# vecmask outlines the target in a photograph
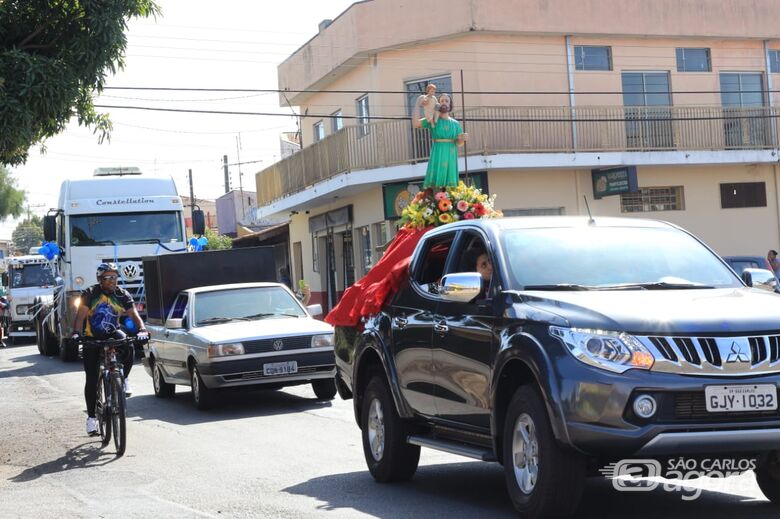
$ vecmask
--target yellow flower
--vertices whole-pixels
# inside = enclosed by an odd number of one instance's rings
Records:
[[[440,222],[446,224],[446,223],[450,223],[452,220],[452,215],[449,213],[441,213],[438,218]]]

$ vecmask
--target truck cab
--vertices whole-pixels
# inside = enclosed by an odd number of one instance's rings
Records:
[[[56,242],[61,252],[56,258],[57,276],[56,298],[43,302],[46,310],[42,324],[45,343],[53,343],[63,360],[74,360],[78,354],[65,339],[73,333],[72,327],[81,292],[96,282],[95,276],[96,268],[102,262],[113,262],[119,266],[119,286],[130,292],[142,317],[146,311],[146,295],[142,257],[185,251],[186,247],[184,207],[172,177],[156,177],[143,175],[138,168],[98,168],[91,179],[65,180],[61,187],[58,205],[44,220],[44,232],[46,240]],[[196,232],[203,233],[202,226],[196,225]]]
[[[9,325],[8,334],[12,342],[17,342],[24,338],[34,339],[36,335],[34,317],[37,310],[35,303],[36,298],[53,295],[54,277],[51,266],[42,255],[26,255],[6,258],[5,262],[7,270],[3,275],[7,279],[4,283],[8,288],[7,297],[9,304],[7,312]]]

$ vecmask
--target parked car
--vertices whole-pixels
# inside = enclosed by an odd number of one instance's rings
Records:
[[[331,399],[336,395],[333,343],[333,327],[312,317],[322,313],[320,305],[304,307],[287,287],[278,283],[243,283],[201,287],[184,290],[178,294],[163,326],[147,325],[151,339],[144,347],[144,366],[152,378],[155,395],[162,398],[173,396],[176,385],[191,386],[194,404],[203,410],[215,404],[218,389],[234,387],[279,387],[310,383],[318,399]]]
[[[741,275],[745,268],[758,268],[773,271],[767,259],[761,256],[723,256],[723,258],[737,274]]]
[[[780,503],[780,415],[777,408],[780,379],[780,299],[769,292],[748,287],[712,250],[682,228],[663,222],[614,218],[531,217],[463,221],[439,227],[423,235],[411,259],[408,279],[381,312],[366,321],[364,329],[337,328],[337,383],[342,397],[352,398],[369,471],[378,482],[408,480],[416,472],[421,446],[503,464],[510,498],[524,518],[573,514],[581,497],[585,477],[620,459],[649,459],[661,464],[666,456],[753,459],[759,488],[773,503]],[[476,272],[474,256],[485,250],[493,263],[488,296],[480,299],[483,276]]]

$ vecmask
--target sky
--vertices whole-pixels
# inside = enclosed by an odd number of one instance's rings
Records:
[[[109,114],[114,126],[110,141],[99,145],[97,135],[73,121],[63,133],[45,141],[46,151],[43,155],[39,146],[32,147],[26,165],[9,168],[19,187],[27,193],[26,211],[42,216],[57,203],[61,182],[66,179],[90,178],[97,167],[136,166],[148,175],[169,175],[175,179],[180,195],[189,196],[188,170],[192,169],[195,198],[214,199],[225,193],[222,156],[227,154],[229,163],[252,163],[230,167],[231,188],[255,191],[255,173],[280,159],[280,133],[297,129],[290,107],[280,107],[278,94],[125,90],[106,89],[95,101],[97,105],[158,107],[205,110],[225,110],[280,113],[280,116],[261,116],[194,114],[117,109],[98,109]],[[316,33],[321,20],[335,18],[352,4],[354,0],[296,0],[255,2],[246,0],[157,0],[163,14],[156,19],[134,19],[129,24],[125,69],[107,80],[107,87],[128,87],[278,89],[277,66]],[[0,222],[0,239],[9,239],[19,220],[8,218]]]

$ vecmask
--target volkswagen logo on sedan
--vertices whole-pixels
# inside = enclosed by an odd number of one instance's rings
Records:
[[[275,351],[279,351],[283,349],[283,341],[280,339],[278,339],[273,342],[273,348]]]

